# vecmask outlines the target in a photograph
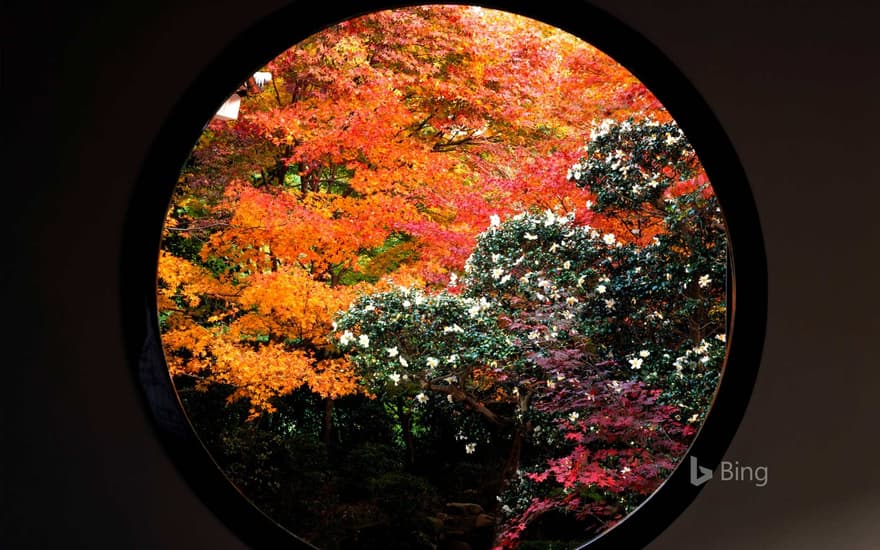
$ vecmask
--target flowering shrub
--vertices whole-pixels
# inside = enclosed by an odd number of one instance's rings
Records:
[[[661,124],[648,120],[637,123],[631,120],[618,123],[603,122],[593,133],[584,158],[572,170],[573,181],[596,195],[595,211],[629,229],[628,244],[617,245],[596,267],[605,277],[604,293],[591,296],[583,326],[605,354],[616,361],[619,370],[632,370],[635,377],[663,390],[663,401],[677,404],[700,419],[708,409],[717,382],[726,346],[727,250],[726,230],[718,202],[691,146],[673,121]],[[652,234],[642,234],[649,227]]]
[[[499,328],[493,305],[484,298],[479,300],[446,293],[428,295],[419,290],[399,288],[385,292],[362,296],[335,322],[335,332],[340,350],[348,352],[363,385],[371,392],[385,395],[410,394],[415,402],[424,404],[430,399],[426,391],[445,393],[455,399],[459,392],[486,392],[485,381],[503,379],[503,373],[513,360],[514,349],[505,333]]]

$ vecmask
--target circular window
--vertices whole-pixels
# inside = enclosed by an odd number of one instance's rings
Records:
[[[601,13],[578,7],[576,19],[539,9],[522,14],[467,5],[419,5],[352,14],[330,9],[305,27],[290,8],[246,35],[205,72],[174,112],[148,161],[127,223],[124,274],[129,342],[134,366],[164,443],[194,488],[243,539],[256,546],[296,543],[319,548],[595,548],[647,543],[689,503],[701,486],[688,466],[716,466],[747,404],[764,333],[764,259],[756,215],[737,159],[705,105],[665,59],[638,37]]]

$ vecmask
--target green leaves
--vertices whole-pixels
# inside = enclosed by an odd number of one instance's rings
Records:
[[[495,365],[499,369],[508,362],[513,351],[497,321],[493,305],[488,301],[468,298],[445,292],[429,295],[418,290],[399,288],[386,292],[363,296],[354,302],[350,308],[336,319],[334,332],[331,339],[336,341],[341,350],[348,353],[363,382],[372,391],[390,394],[405,393],[412,395],[434,385],[454,385],[469,391],[478,389],[480,383],[473,370]]]

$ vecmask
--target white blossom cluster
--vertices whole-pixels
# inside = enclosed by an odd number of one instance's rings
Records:
[[[683,369],[689,365],[708,364],[711,360],[710,353],[713,351],[722,351],[724,348],[718,349],[718,346],[726,343],[726,338],[724,334],[718,334],[713,338],[718,342],[713,342],[703,338],[698,345],[686,350],[684,354],[677,357],[673,362],[677,377],[684,377]]]

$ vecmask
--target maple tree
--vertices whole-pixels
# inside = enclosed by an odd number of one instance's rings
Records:
[[[724,225],[708,180],[686,138],[652,94],[624,68],[588,44],[553,27],[507,13],[460,6],[422,6],[374,13],[334,25],[285,51],[263,68],[273,79],[261,89],[250,86],[238,120],[210,122],[182,172],[166,218],[157,287],[162,339],[170,372],[178,384],[204,394],[225,386],[230,407],[245,401],[251,426],[283,416],[292,399],[321,404],[323,444],[334,440],[335,403],[351,398],[375,401],[394,427],[413,467],[419,440],[443,423],[453,430],[458,455],[475,458],[501,447],[497,544],[512,548],[549,512],[562,510],[601,529],[616,521],[652,492],[675,465],[710,404],[724,354],[726,247]],[[240,441],[279,441],[236,432],[221,438],[228,449],[246,447]],[[250,479],[240,456],[229,463],[244,486],[267,487]],[[419,482],[400,478],[393,482],[422,489]]]
[[[172,372],[230,384],[252,401],[254,414],[271,409],[271,398],[305,384],[329,398],[354,391],[349,367],[322,340],[334,310],[343,308],[362,290],[356,283],[380,285],[385,277],[401,284],[441,285],[461,269],[489,215],[510,213],[534,204],[571,210],[588,197],[563,177],[574,157],[593,118],[637,111],[666,116],[660,105],[631,74],[595,48],[557,29],[503,12],[446,6],[432,6],[380,12],[334,25],[284,52],[264,68],[273,74],[272,85],[243,99],[240,119],[232,122],[214,121],[208,126],[185,167],[167,219],[160,272],[164,340]]]

